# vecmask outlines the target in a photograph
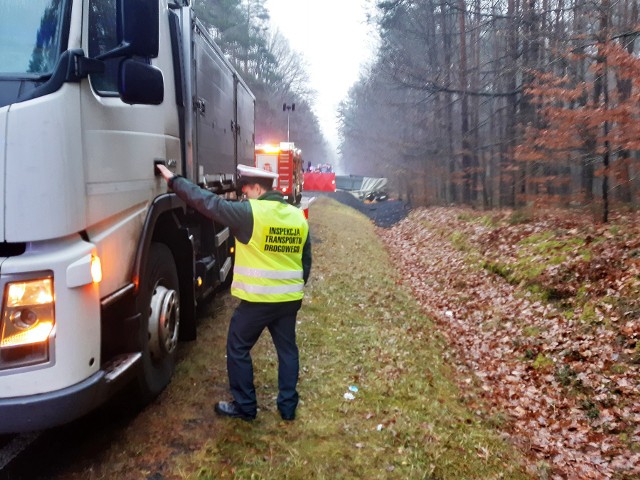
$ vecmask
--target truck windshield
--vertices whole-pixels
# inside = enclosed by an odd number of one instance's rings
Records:
[[[66,0],[0,0],[0,76],[39,76],[51,73],[61,53],[63,40],[63,24]]]

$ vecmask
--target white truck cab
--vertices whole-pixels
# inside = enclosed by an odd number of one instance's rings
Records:
[[[0,0],[0,290],[3,296],[0,317],[0,433],[35,430],[61,424],[84,415],[126,385],[134,385],[138,399],[150,400],[170,381],[178,339],[195,339],[195,307],[220,285],[228,282],[232,264],[233,239],[227,228],[202,218],[171,193],[154,169],[159,162],[215,193],[233,198],[236,164],[253,164],[255,98],[194,16],[188,0]]]

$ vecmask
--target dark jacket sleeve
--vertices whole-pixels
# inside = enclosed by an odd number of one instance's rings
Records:
[[[169,187],[188,205],[206,217],[229,227],[236,240],[246,244],[250,241],[253,231],[253,216],[250,202],[227,201],[218,196],[199,187],[183,177],[176,176],[170,180]],[[311,238],[310,232],[303,247],[302,257],[303,277],[306,284],[310,274],[312,263]],[[265,199],[282,201],[282,197],[274,194],[266,194]]]
[[[310,275],[312,264],[311,234],[309,233],[303,247],[302,258],[303,275],[304,283],[306,284]]]
[[[226,201],[218,195],[201,188],[183,177],[174,177],[169,181],[169,186],[176,194],[180,198],[188,205],[199,212],[206,217],[229,227],[232,233],[237,240],[243,243],[248,243],[251,237],[253,229],[253,217],[250,202]]]

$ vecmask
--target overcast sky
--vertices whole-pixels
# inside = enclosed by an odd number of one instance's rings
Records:
[[[335,149],[337,145],[337,109],[339,102],[345,98],[349,89],[359,78],[361,67],[371,60],[375,52],[376,42],[371,30],[366,23],[367,0],[267,0],[266,5],[270,13],[272,26],[279,29],[289,41],[292,49],[302,54],[308,63],[311,86],[317,93],[315,110],[320,122],[323,132]]]

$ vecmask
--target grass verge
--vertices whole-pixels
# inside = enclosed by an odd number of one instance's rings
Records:
[[[207,320],[200,330],[198,343],[188,345],[173,383],[155,405],[143,412],[102,457],[104,465],[85,465],[79,476],[89,478],[129,478],[192,479],[456,479],[526,478],[517,452],[490,426],[466,406],[453,378],[460,374],[443,360],[446,348],[435,327],[402,286],[369,220],[358,212],[324,197],[311,206],[310,221],[313,240],[314,265],[302,310],[299,315],[298,340],[301,353],[300,405],[296,422],[282,422],[275,409],[277,357],[266,332],[253,351],[255,377],[260,409],[257,420],[251,423],[215,417],[210,407],[225,393],[224,346],[227,319]]]
[[[289,424],[280,423],[274,411],[262,412],[257,423],[227,422],[221,435],[211,440],[198,455],[183,458],[180,464],[186,478],[219,478],[229,473],[240,478],[368,478],[514,478],[523,477],[513,454],[495,432],[483,424],[459,402],[460,395],[452,379],[456,373],[442,362],[443,346],[431,323],[397,283],[394,271],[368,220],[357,212],[328,199],[321,199],[311,208],[311,226],[314,242],[314,269],[301,314],[298,332],[302,367],[300,390],[302,401],[297,422]],[[263,342],[255,354],[258,394],[275,396],[275,358],[269,341]],[[349,392],[355,397],[352,401],[344,397]]]

